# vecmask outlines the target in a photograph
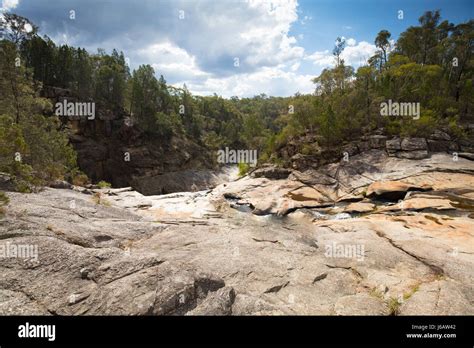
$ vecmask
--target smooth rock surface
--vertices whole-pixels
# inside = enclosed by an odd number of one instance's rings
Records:
[[[423,160],[408,160],[389,156],[383,151],[373,150],[350,158],[349,163],[342,161],[305,172],[293,171],[288,178],[276,180],[249,176],[222,184],[212,190],[176,193],[159,196],[146,196],[129,189],[46,189],[32,194],[6,192],[10,199],[0,224],[0,245],[37,247],[37,257],[0,257],[0,314],[81,315],[415,315],[474,314],[474,162],[460,157],[456,162],[450,154],[435,154]],[[376,192],[403,192],[400,202],[379,200]],[[374,195],[357,202],[372,184]],[[429,192],[410,191],[429,188]]]

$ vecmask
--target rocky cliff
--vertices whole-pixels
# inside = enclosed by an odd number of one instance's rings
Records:
[[[111,109],[97,103],[95,119],[72,117],[60,117],[64,128],[68,130],[70,141],[78,155],[78,166],[94,183],[103,180],[109,182],[115,187],[132,186],[139,190],[146,188],[146,194],[156,194],[190,190],[194,186],[201,189],[211,186],[215,183],[214,177],[211,173],[199,176],[199,180],[192,180],[192,170],[201,171],[214,169],[214,161],[207,149],[182,135],[174,135],[169,138],[148,135],[139,131],[130,118],[126,111],[121,108]],[[43,96],[49,98],[54,103],[66,101],[75,103],[77,99],[69,90],[52,87],[45,87],[42,92]],[[174,175],[188,179],[174,182],[167,177]],[[148,185],[151,176],[155,186]]]
[[[383,129],[376,130],[371,134],[362,136],[358,139],[350,142],[333,146],[324,146],[320,145],[321,139],[313,135],[309,135],[295,139],[283,146],[278,151],[278,155],[284,161],[285,166],[296,169],[303,170],[310,168],[316,169],[323,165],[339,161],[341,159],[347,160],[352,156],[368,151],[372,149],[383,150],[390,156],[409,159],[421,159],[429,157],[429,154],[438,152],[454,154],[457,156],[472,158],[472,153],[474,153],[474,124],[469,124],[464,126],[465,137],[454,137],[448,134],[448,130],[436,130],[429,136],[425,138],[407,137],[402,138],[398,137],[392,137],[385,135]]]

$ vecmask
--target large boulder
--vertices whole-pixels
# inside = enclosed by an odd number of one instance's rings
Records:
[[[371,149],[369,141],[362,141],[357,144],[360,153],[362,153],[370,150]]]
[[[444,152],[457,151],[458,147],[457,144],[451,141],[449,135],[441,131],[437,131],[431,135],[429,139],[419,138],[405,138],[402,140],[398,138],[387,140],[386,145],[386,149],[390,157],[391,156],[395,156],[399,158],[410,159],[420,159],[427,158],[429,152]]]
[[[474,151],[474,141],[470,139],[461,139],[459,142],[459,146],[461,151],[464,152],[468,152],[473,153]]]
[[[398,141],[393,141],[387,142],[387,150],[389,153],[389,155],[394,155],[399,158],[408,159],[423,159],[429,157],[428,150],[428,145],[426,139],[422,138],[405,138],[401,140],[399,148],[398,147]]]
[[[374,136],[370,136],[369,139],[370,147],[373,149],[380,149],[384,148],[386,143],[387,137],[382,135],[372,135]]]
[[[393,138],[395,139],[387,140],[386,143],[386,149],[389,154],[390,155],[396,153],[396,152],[401,150],[401,139],[399,138]]]
[[[451,143],[450,141],[442,140],[433,140],[429,139],[427,140],[428,146],[428,148],[430,152],[448,152],[451,148]]]
[[[318,161],[312,156],[305,155],[298,153],[294,155],[290,158],[291,163],[291,167],[294,169],[299,170],[303,170],[308,168],[312,166],[313,165],[317,165]]]
[[[13,179],[10,175],[6,173],[0,172],[0,190],[9,191],[14,191],[15,189],[15,184]]]
[[[429,137],[429,139],[441,141],[450,141],[451,139],[451,137],[447,133],[440,130],[435,130]]]
[[[401,142],[401,150],[406,151],[427,150],[427,144],[426,139],[422,138],[404,138]]]

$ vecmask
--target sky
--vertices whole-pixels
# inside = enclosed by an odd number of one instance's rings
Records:
[[[331,53],[337,36],[346,38],[346,47],[341,55],[347,63],[357,68],[376,52],[373,39],[382,28],[390,31],[394,40],[407,28],[418,23],[418,19],[425,11],[440,9],[442,17],[456,24],[473,18],[474,1],[470,0],[225,0],[3,0],[1,11],[8,11],[27,17],[40,28],[40,35],[46,34],[58,44],[66,44],[85,48],[93,54],[101,47],[110,53],[113,48],[123,52],[132,70],[143,64],[151,64],[158,76],[163,75],[169,84],[180,87],[185,84],[192,94],[249,97],[263,93],[275,96],[289,96],[298,93],[310,93],[315,89],[311,79],[319,75],[323,69],[335,65]]]

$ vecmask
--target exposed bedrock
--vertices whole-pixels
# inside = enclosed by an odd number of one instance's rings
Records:
[[[0,244],[4,253],[0,259],[0,314],[87,315],[261,315],[306,314],[335,315],[474,314],[474,161],[438,152],[418,161],[390,155],[383,149],[373,149],[365,153],[351,156],[349,160],[305,171],[266,168],[238,180],[221,184],[212,190],[145,196],[130,188],[113,189],[49,188],[33,194],[7,193],[10,199],[0,223]],[[34,247],[26,256],[24,246]]]

